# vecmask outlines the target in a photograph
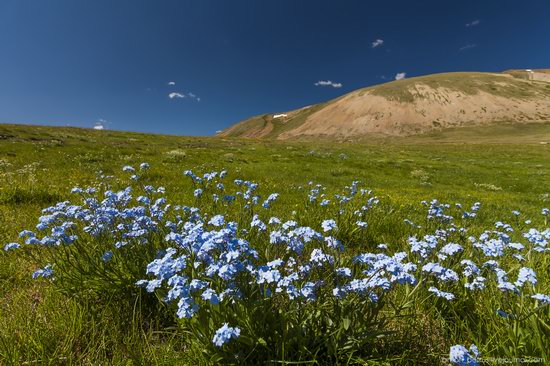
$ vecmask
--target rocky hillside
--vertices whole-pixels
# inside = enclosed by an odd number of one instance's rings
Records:
[[[285,139],[307,137],[347,138],[365,136],[403,136],[423,133],[452,127],[473,126],[506,123],[550,122],[550,82],[544,81],[544,76],[549,75],[548,70],[510,70],[502,73],[488,73],[466,72],[437,74],[400,80],[357,90],[330,101],[287,112],[277,112],[253,117],[238,123],[221,132],[219,136],[236,137]],[[533,78],[532,74],[537,74],[537,79]]]

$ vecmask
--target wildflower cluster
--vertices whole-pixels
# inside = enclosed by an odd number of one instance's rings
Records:
[[[304,225],[294,218],[279,218],[270,211],[279,198],[278,192],[261,197],[258,183],[239,179],[226,183],[227,171],[205,173],[201,177],[189,169],[182,173],[193,183],[191,204],[179,205],[168,202],[165,188],[142,184],[150,164],[142,163],[138,169],[127,165],[123,169],[134,183],[117,191],[104,181],[94,187],[71,189],[79,203],[61,202],[44,210],[35,230],[24,230],[19,234],[24,245],[48,248],[51,261],[31,275],[35,278],[41,277],[63,282],[66,277],[101,276],[90,283],[129,284],[157,296],[171,307],[182,326],[192,326],[194,319],[210,318],[212,325],[198,321],[204,328],[196,332],[198,337],[207,336],[210,345],[220,350],[249,343],[257,329],[247,316],[260,313],[279,317],[268,333],[286,334],[289,313],[301,317],[295,322],[310,330],[319,325],[305,309],[316,308],[326,323],[323,330],[347,322],[346,331],[358,330],[354,347],[361,348],[360,338],[370,331],[360,323],[350,325],[350,317],[365,318],[365,312],[372,311],[375,319],[384,298],[402,288],[418,290],[418,295],[449,306],[456,302],[484,292],[522,298],[534,312],[550,303],[550,296],[536,289],[541,280],[533,268],[533,263],[549,251],[550,229],[530,228],[524,232],[499,220],[492,229],[470,235],[469,223],[476,218],[481,206],[477,201],[466,211],[461,204],[445,204],[436,200],[422,202],[426,206],[425,225],[417,225],[407,217],[404,221],[413,233],[407,238],[405,247],[393,252],[388,249],[394,245],[375,243],[370,251],[343,240],[342,228],[352,222],[353,232],[360,236],[371,228],[367,214],[375,209],[380,201],[356,181],[329,199],[323,186],[310,183],[306,209],[316,212],[320,220]],[[458,345],[451,348],[450,361],[460,365],[474,365],[479,350]],[[14,242],[4,245],[4,251],[21,250],[21,243]],[[548,215],[547,209],[542,209],[542,215]]]

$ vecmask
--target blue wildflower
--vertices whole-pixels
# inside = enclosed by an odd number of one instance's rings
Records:
[[[492,238],[488,239],[488,233],[485,233],[480,236],[480,241],[476,242],[474,238],[469,239],[474,241],[473,246],[482,250],[485,256],[494,257],[500,257],[504,255],[504,251],[507,243],[503,239],[506,237]]]
[[[446,282],[451,281],[458,281],[459,278],[456,272],[450,269],[446,268],[442,266],[438,263],[428,263],[422,267],[422,271],[433,274],[439,279]]]
[[[263,208],[270,208],[270,204],[278,198],[279,194],[277,193],[273,193],[266,199],[262,205]]]
[[[337,228],[336,222],[335,221],[330,219],[331,220],[324,220],[322,223],[322,227],[325,232],[327,232],[333,230]]]
[[[334,262],[334,257],[330,255],[326,254],[320,249],[317,248],[312,250],[310,257],[310,261],[314,264],[318,266],[322,266],[324,263],[328,263],[332,265]]]
[[[233,264],[225,264],[219,268],[218,272],[217,272],[220,278],[227,281],[232,280],[235,275],[236,273],[237,275],[238,270],[237,266]]]
[[[36,270],[32,275],[32,278],[35,279],[39,277],[48,278],[52,276],[54,272],[50,264],[49,264],[44,267],[44,268]]]
[[[537,282],[536,273],[530,268],[526,267],[522,267],[519,272],[517,280],[514,284],[518,287],[522,287],[523,286],[525,282],[530,282],[534,286]]]
[[[445,299],[449,301],[454,299],[455,297],[455,295],[451,293],[442,291],[438,289],[435,287],[431,287],[427,290],[433,293],[438,297],[440,297]]]
[[[254,228],[254,227],[258,228],[259,231],[266,231],[267,229],[267,228],[266,224],[262,221],[260,219],[258,215],[256,213],[253,218],[251,223],[251,227]]]
[[[287,221],[282,225],[282,229],[286,231],[287,230],[292,229],[290,228],[295,228],[297,226],[297,222],[292,220],[288,221]]]
[[[178,303],[178,309],[176,314],[178,318],[190,318],[199,310],[199,306],[195,303],[193,299],[189,297],[181,297]]]
[[[112,259],[113,255],[113,253],[112,251],[109,251],[105,252],[102,256],[102,261],[104,262],[108,262]]]
[[[479,353],[478,349],[473,343],[469,350],[462,345],[455,345],[450,348],[450,352],[449,357],[450,362],[459,366],[476,366],[479,364],[477,360]]]
[[[216,346],[220,347],[222,346],[232,339],[236,339],[240,336],[241,330],[237,327],[230,327],[228,323],[224,323],[223,326],[218,329],[214,335],[213,342]]]
[[[441,248],[438,254],[438,258],[441,260],[445,260],[448,256],[452,256],[463,251],[463,249],[461,245],[454,243],[449,243],[447,244]]]
[[[312,301],[316,300],[315,289],[315,284],[311,282],[306,282],[302,287],[300,291],[300,294],[305,298],[310,301]]]
[[[366,228],[368,227],[368,223],[363,221],[358,221],[357,220],[356,225],[361,228]]]
[[[351,269],[350,269],[346,267],[336,268],[336,273],[338,276],[347,277],[351,277],[352,275]]]
[[[139,287],[145,287],[147,292],[152,293],[155,289],[160,287],[162,284],[162,279],[155,279],[150,281],[144,280],[140,280],[135,283]]]
[[[472,291],[477,290],[483,290],[485,287],[486,278],[485,278],[481,276],[476,276],[469,284],[468,282],[464,284],[465,288],[466,288]]]
[[[201,296],[203,300],[208,301],[213,305],[217,305],[220,303],[220,299],[214,290],[213,290],[209,288],[203,292]]]
[[[208,286],[208,283],[206,281],[195,279],[194,279],[190,282],[189,287],[189,288],[191,291],[195,291],[203,289],[207,286]]]
[[[122,247],[127,245],[129,243],[125,241],[119,241],[114,244],[114,245],[116,249],[120,249]]]
[[[408,238],[408,242],[411,246],[411,252],[419,254],[422,259],[426,259],[431,252],[437,247],[438,241],[438,237],[431,235],[427,235],[421,240],[417,240],[416,236]]]
[[[548,295],[537,293],[537,294],[530,296],[533,298],[539,301],[543,304],[549,304],[550,302],[550,296]]]
[[[223,226],[225,222],[224,217],[223,215],[216,215],[210,219],[209,224],[218,227]]]
[[[284,261],[281,259],[274,259],[276,260],[271,261],[266,264],[267,267],[272,268],[276,268],[284,264]]]
[[[512,315],[507,313],[503,310],[501,309],[497,309],[496,314],[501,317],[507,319],[505,318],[510,318],[514,317]]]
[[[281,275],[279,271],[280,270],[273,269],[269,269],[269,267],[265,268],[261,268],[258,270],[257,277],[257,281],[255,281],[259,284],[267,283],[268,284],[272,283],[277,282],[281,279]]]
[[[513,284],[509,282],[505,281],[499,281],[496,287],[502,291],[507,292],[505,291],[512,292],[518,294],[519,294],[519,292],[516,286]]]
[[[20,248],[20,244],[13,242],[14,243],[9,243],[4,246],[4,251],[13,250],[11,249],[16,249]]]

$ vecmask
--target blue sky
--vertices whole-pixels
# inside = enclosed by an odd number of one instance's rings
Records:
[[[545,0],[455,1],[341,1],[175,0],[1,0],[0,5],[0,122],[82,126],[91,128],[99,121],[110,129],[193,135],[209,135],[240,120],[256,114],[289,110],[333,98],[358,88],[391,80],[403,73],[408,77],[445,71],[498,71],[510,68],[550,68],[550,2]]]

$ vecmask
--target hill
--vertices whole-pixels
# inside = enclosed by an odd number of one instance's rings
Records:
[[[483,126],[502,123],[513,124],[550,121],[550,83],[542,80],[548,75],[548,70],[511,70],[501,73],[460,72],[436,74],[400,80],[356,90],[330,101],[287,112],[281,112],[256,116],[238,123],[221,132],[218,136],[235,137],[283,139],[310,137],[347,138],[382,136],[407,136],[421,134],[450,128]]]

